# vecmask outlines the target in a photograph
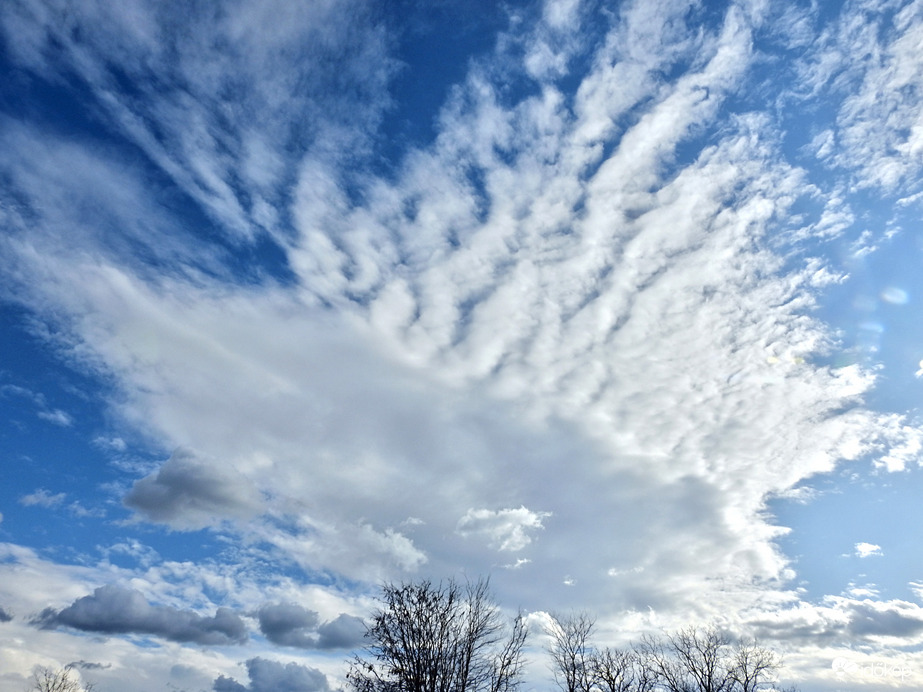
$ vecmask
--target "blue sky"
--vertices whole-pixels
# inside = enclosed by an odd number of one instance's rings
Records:
[[[923,202],[923,2],[485,2],[251,1],[175,3],[11,0],[0,6],[0,341],[0,689],[20,689],[35,665],[74,665],[99,690],[337,690],[380,581],[488,575],[502,605],[527,611],[535,630],[530,686],[547,686],[539,627],[547,612],[583,609],[596,614],[606,643],[621,644],[658,629],[712,623],[784,651],[788,677],[806,690],[881,690],[883,669],[891,686],[923,690],[923,562],[920,557],[923,348],[920,215]]]

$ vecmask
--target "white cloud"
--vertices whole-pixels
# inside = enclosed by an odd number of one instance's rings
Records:
[[[880,546],[878,545],[866,542],[860,542],[855,544],[855,555],[860,558],[866,558],[872,556],[880,556],[883,554]]]
[[[262,538],[312,569],[354,570],[371,579],[414,570],[447,568],[461,560],[489,569],[490,557],[451,537],[466,511],[487,507],[537,507],[554,515],[522,575],[536,567],[598,587],[602,603],[615,592],[606,572],[641,567],[664,576],[656,583],[628,571],[617,587],[631,605],[699,592],[719,577],[739,584],[774,583],[789,573],[774,540],[779,534],[762,512],[763,500],[838,462],[886,449],[905,425],[856,408],[874,376],[858,367],[831,369],[807,362],[831,347],[824,326],[811,318],[818,263],[782,271],[782,260],[765,247],[766,233],[804,189],[804,174],[780,161],[758,116],[733,117],[695,158],[671,169],[676,145],[710,123],[727,92],[738,87],[751,52],[750,18],[735,9],[715,34],[681,30],[682,8],[648,13],[641,4],[626,8],[579,92],[573,112],[551,87],[509,108],[502,106],[487,74],[475,70],[443,114],[435,145],[410,155],[393,179],[369,180],[363,204],[349,198],[330,159],[304,159],[293,212],[300,234],[288,256],[300,280],[298,296],[276,287],[253,291],[161,278],[154,287],[117,259],[76,259],[18,238],[6,240],[6,251],[29,277],[27,299],[69,313],[74,352],[116,377],[118,416],[169,448],[191,446],[203,452],[194,462],[175,459],[136,484],[127,501],[144,517],[186,529],[237,521],[236,531]],[[664,85],[638,74],[619,102],[602,86],[631,68],[628,53],[662,70],[695,54],[702,56],[676,84]],[[605,162],[587,137],[613,137],[613,129],[597,124],[646,101]],[[600,519],[623,526],[624,545],[608,547],[573,567],[600,528]],[[520,550],[529,538],[525,523],[489,536],[489,544]],[[396,530],[406,520],[408,503],[421,521],[411,537]],[[468,170],[478,170],[483,186],[473,186]],[[492,515],[497,527],[513,515]]]
[[[365,0],[342,0],[294,5],[286,2],[238,3],[232,11],[213,12],[205,9],[186,12],[178,24],[167,8],[152,8],[136,1],[117,4],[86,2],[65,8],[62,0],[50,3],[25,2],[0,14],[0,29],[9,40],[12,58],[54,80],[62,63],[48,58],[52,51],[83,79],[111,121],[185,192],[202,205],[235,241],[265,232],[282,235],[275,207],[285,198],[279,192],[290,179],[286,150],[305,150],[309,144],[340,156],[339,146],[358,152],[389,101],[385,88],[397,65],[387,55],[387,35],[370,20]],[[119,79],[129,78],[137,88],[132,94],[119,89]],[[313,69],[336,61],[338,70]],[[230,108],[236,117],[227,117]]]
[[[55,409],[50,411],[41,411],[36,415],[42,419],[62,427],[69,427],[73,425],[73,417],[65,411],[59,409]]]
[[[61,493],[53,494],[48,490],[39,488],[34,492],[20,497],[19,502],[25,506],[38,506],[46,508],[52,508],[61,505],[66,498],[66,493]]]
[[[854,599],[875,599],[881,596],[881,591],[873,584],[858,585],[853,583],[852,582],[843,594]]]
[[[177,563],[129,540],[102,551],[134,558],[137,567],[43,577],[63,590],[29,596],[16,576],[16,603],[61,610],[106,582],[149,595],[175,616],[192,598],[210,618],[219,596],[254,612],[266,601],[300,604],[306,588],[284,580],[267,585],[245,570],[248,559],[269,556],[336,583],[372,583],[424,574],[485,573],[498,565],[496,552],[520,553],[493,581],[500,594],[537,607],[583,607],[635,618],[656,608],[660,624],[724,616],[773,637],[824,643],[919,637],[920,609],[858,590],[815,607],[789,588],[793,572],[765,503],[841,462],[871,456],[886,470],[903,469],[920,455],[921,433],[903,417],[864,410],[874,370],[823,365],[837,339],[814,313],[819,290],[844,278],[799,243],[839,238],[857,219],[846,182],[825,192],[783,157],[773,114],[729,113],[756,56],[754,33],[767,31],[759,4],[735,3],[718,27],[692,25],[688,2],[625,2],[611,20],[574,95],[555,86],[583,45],[574,29],[587,19],[578,3],[547,3],[538,28],[475,64],[442,110],[433,144],[410,152],[387,176],[352,170],[388,100],[388,38],[363,13],[353,28],[356,3],[256,4],[213,18],[192,16],[166,55],[158,11],[141,5],[81,5],[73,21],[86,33],[78,44],[53,10],[26,3],[1,15],[21,65],[54,75],[45,48],[58,44],[113,123],[217,223],[225,240],[240,245],[265,232],[274,234],[295,277],[292,285],[232,283],[224,248],[191,235],[164,208],[149,172],[115,154],[5,120],[0,125],[8,161],[3,168],[23,203],[2,208],[15,231],[0,239],[4,293],[52,323],[65,356],[113,384],[109,411],[121,435],[96,438],[98,447],[124,453],[129,431],[175,453],[156,470],[119,466],[134,482],[124,499],[138,519],[185,530],[207,528],[236,548],[237,567]],[[811,136],[814,155],[860,175],[863,186],[898,187],[917,170],[912,126],[901,150],[895,133],[917,116],[903,103],[875,101],[876,83],[911,87],[918,77],[908,46],[918,18],[903,10],[881,48],[893,60],[857,67],[839,80],[861,85],[831,128]],[[307,611],[328,622],[369,605],[326,588],[310,594],[325,604],[286,609],[286,630],[309,629]],[[825,37],[807,93],[834,79],[827,61],[869,35],[869,26],[843,27]],[[290,73],[293,56],[299,65],[334,60],[357,98],[331,96],[328,75]],[[224,676],[226,689],[245,689],[233,661],[182,654],[209,674],[190,688]],[[321,678],[281,664],[248,670],[252,690],[273,678]],[[789,45],[807,46],[811,15],[791,10],[782,29]],[[536,88],[513,103],[488,57]],[[109,55],[140,85],[134,97],[114,89]],[[786,215],[809,197],[820,211],[788,225]],[[66,496],[37,490],[23,504],[61,505]],[[150,91],[151,75],[167,75],[169,94]],[[857,242],[858,254],[878,247],[873,233]],[[221,123],[228,107],[240,112],[227,133]],[[166,270],[156,275],[139,257],[153,257]],[[17,558],[39,576],[35,554]],[[878,547],[859,543],[855,554],[871,556]],[[773,235],[780,226],[801,228],[782,238]]]
[[[113,437],[109,438],[104,436],[98,436],[92,441],[101,448],[117,452],[125,452],[128,448],[127,444],[121,437]]]
[[[923,36],[923,14],[918,3],[909,2],[892,12],[876,2],[855,2],[824,34],[814,51],[809,51],[811,68],[803,75],[802,83],[814,84],[815,89],[825,87],[842,97],[836,119],[836,126],[817,135],[813,141],[819,156],[853,172],[859,186],[875,186],[889,193],[918,189],[915,178],[923,166],[923,124],[915,95],[923,84],[923,71],[917,58],[920,41]],[[834,149],[829,143],[835,139],[838,146]]]
[[[490,547],[502,551],[520,551],[531,543],[533,539],[529,532],[544,528],[542,521],[552,515],[547,512],[534,512],[522,506],[517,509],[505,509],[494,511],[487,509],[469,509],[458,522],[456,530],[463,537],[476,536],[484,538]]]
[[[903,641],[903,645],[915,645],[923,641],[923,609],[919,605],[898,599],[880,600],[842,596],[826,596],[820,606],[800,603],[790,608],[782,608],[752,616],[751,624],[758,636],[776,639],[786,639],[793,642],[813,642],[827,646],[854,646],[859,642],[870,642],[883,638]]]

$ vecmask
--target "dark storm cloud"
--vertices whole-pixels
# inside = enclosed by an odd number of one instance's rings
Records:
[[[13,618],[12,614],[4,608],[5,607],[0,606],[0,622],[10,622]]]
[[[248,480],[235,471],[204,460],[187,450],[177,450],[156,473],[135,482],[131,490],[124,499],[124,504],[149,520],[166,523],[176,528],[199,528],[210,525],[227,518],[252,516],[257,513],[259,505],[259,493]]]
[[[319,618],[316,612],[291,603],[265,604],[258,612],[258,618],[262,634],[271,642],[279,645],[309,649],[325,649],[346,648],[356,645],[361,641],[365,631],[362,619],[342,613],[335,619],[319,625]]]
[[[179,642],[192,642],[205,645],[239,644],[247,640],[247,630],[241,618],[228,608],[218,608],[214,617],[203,617],[193,612],[166,606],[151,606],[140,592],[113,585],[106,585],[95,590],[93,594],[79,599],[59,612],[47,608],[32,623],[47,629],[63,626],[85,631],[106,634],[148,634]]]
[[[326,676],[319,670],[292,663],[285,664],[260,658],[255,658],[246,661],[250,682],[249,686],[245,686],[230,678],[221,675],[215,680],[213,688],[214,692],[323,692],[330,689]]]

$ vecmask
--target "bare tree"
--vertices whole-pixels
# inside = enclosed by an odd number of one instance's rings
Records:
[[[715,628],[699,629],[691,627],[659,639],[649,636],[642,639],[638,651],[643,661],[642,665],[647,668],[656,680],[657,686],[668,692],[757,692],[771,684],[781,665],[781,660],[775,653],[752,642],[733,643],[728,636]]]
[[[771,684],[782,664],[781,658],[774,652],[758,645],[752,641],[741,641],[733,649],[733,677],[738,686],[739,692],[757,692]]]
[[[727,654],[730,642],[728,637],[716,629],[699,630],[695,628],[687,628],[667,637],[670,648],[688,677],[695,681],[697,688],[700,692],[727,692],[732,687],[734,680],[733,672]]]
[[[551,643],[548,649],[552,662],[552,669],[555,681],[562,692],[654,692],[655,677],[643,664],[642,658],[636,651],[608,648],[599,650],[592,644],[591,639],[595,623],[592,617],[585,613],[576,613],[565,616],[552,614],[552,622],[548,630],[551,637]]]
[[[548,632],[551,637],[551,643],[548,648],[551,657],[554,680],[562,692],[591,692],[594,683],[593,664],[595,653],[590,640],[596,621],[585,612],[567,615],[552,614]]]
[[[351,663],[346,679],[356,692],[513,692],[519,683],[523,663],[521,654],[527,634],[522,616],[517,616],[508,627],[491,597],[487,579],[461,586],[451,579],[448,583],[435,584],[429,581],[384,585],[381,598],[382,607],[374,612],[366,633],[368,645]]]
[[[635,650],[613,649],[608,647],[594,655],[592,662],[593,680],[595,688],[599,692],[654,692],[655,677],[649,669],[644,665],[641,657]]]
[[[667,692],[695,692],[695,689],[688,680],[686,670],[674,656],[672,651],[663,640],[646,634],[637,646],[636,650],[641,658],[643,667],[648,670],[656,682],[657,687]]]
[[[27,692],[91,692],[95,687],[91,684],[83,684],[76,677],[72,676],[73,670],[70,666],[60,669],[54,669],[46,667],[39,667],[33,673],[33,678]]]

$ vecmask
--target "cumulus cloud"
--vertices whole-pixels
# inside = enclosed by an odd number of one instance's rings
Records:
[[[908,643],[918,643],[923,641],[923,608],[918,604],[897,599],[883,600],[837,596],[827,596],[819,606],[801,602],[794,607],[764,613],[749,622],[759,636],[804,644],[811,642],[825,646],[845,645],[851,646],[860,641],[867,642],[884,637],[901,639]]]
[[[295,604],[281,604],[267,604],[261,607],[258,613],[260,631],[272,642],[280,645],[307,648],[313,648],[316,643],[316,629],[318,622],[318,614]]]
[[[178,528],[191,529],[209,525],[228,517],[251,517],[259,512],[261,505],[260,495],[251,482],[232,468],[219,465],[201,458],[188,450],[177,450],[155,473],[136,482],[124,499],[125,505],[152,521],[162,522]]]
[[[233,679],[222,675],[215,680],[213,688],[214,692],[325,692],[330,689],[326,676],[319,670],[292,662],[286,663],[256,657],[246,662],[250,683],[246,686]]]
[[[884,602],[868,600],[852,602],[847,605],[849,616],[848,634],[858,637],[881,636],[905,638],[911,638],[923,632],[923,609],[917,604],[901,601]]]
[[[318,613],[291,603],[279,603],[262,605],[257,614],[261,633],[270,641],[278,645],[309,649],[330,649],[354,647],[360,643],[366,630],[362,619],[344,613],[332,620],[319,625]]]
[[[855,556],[862,558],[866,558],[872,556],[879,556],[883,554],[880,546],[878,545],[865,542],[860,542],[855,544]]]
[[[241,618],[228,608],[218,607],[214,616],[208,617],[189,611],[166,606],[151,606],[140,592],[115,585],[106,585],[96,589],[93,594],[79,599],[69,606],[59,611],[47,609],[34,619],[34,623],[46,629],[62,626],[90,632],[105,634],[138,634],[158,636],[175,642],[189,642],[205,645],[241,644],[247,640],[247,629]]]
[[[523,506],[517,509],[506,509],[494,511],[486,509],[469,509],[458,522],[456,530],[462,536],[479,536],[485,539],[490,547],[502,551],[519,551],[531,543],[533,539],[528,532],[544,528],[542,521],[551,514],[544,512],[533,512]]]
[[[361,618],[343,613],[331,620],[322,624],[318,627],[318,640],[317,649],[347,649],[357,647],[363,640],[366,630],[365,624]]]

